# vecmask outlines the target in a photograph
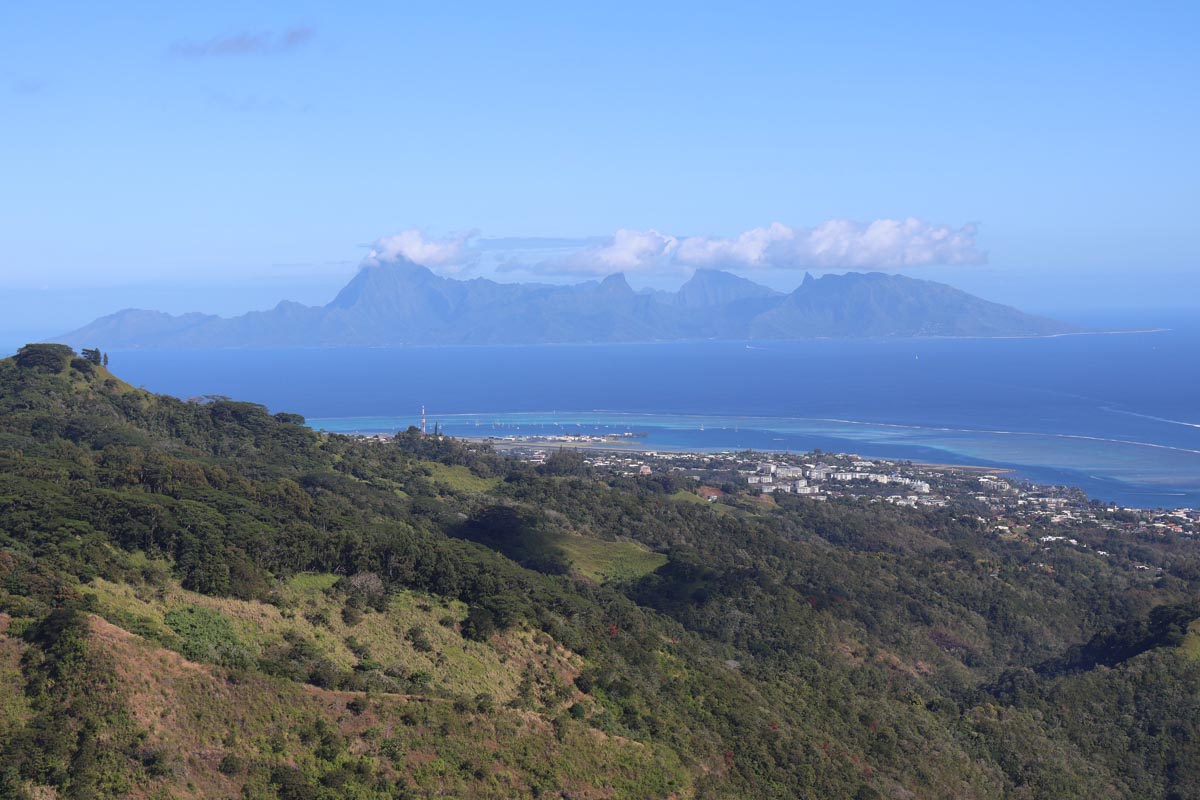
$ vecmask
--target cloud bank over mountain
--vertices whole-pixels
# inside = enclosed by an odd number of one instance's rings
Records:
[[[796,227],[777,222],[726,238],[710,236],[676,236],[653,229],[623,228],[600,240],[581,240],[576,249],[563,253],[560,241],[554,251],[539,258],[536,248],[527,252],[525,259],[507,257],[494,268],[497,273],[523,273],[545,276],[605,276],[619,271],[630,275],[686,275],[701,267],[748,272],[771,270],[892,270],[939,265],[986,264],[988,254],[978,245],[978,227],[970,223],[957,228],[913,219],[881,219],[866,223],[835,218],[812,227]],[[450,276],[471,272],[492,240],[475,238],[475,233],[436,238],[414,228],[376,241],[364,263],[373,266],[403,258]]]
[[[419,228],[410,228],[395,235],[381,238],[376,241],[364,261],[364,265],[372,266],[404,260],[424,266],[444,274],[456,274],[469,271],[478,255],[468,250],[467,245],[474,232],[453,235],[443,238],[429,237]]]

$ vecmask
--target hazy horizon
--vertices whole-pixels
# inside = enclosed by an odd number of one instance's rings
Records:
[[[289,301],[319,307],[331,302],[346,281],[314,279],[284,286],[258,280],[242,286],[137,286],[83,287],[65,290],[43,289],[20,289],[5,291],[6,324],[0,327],[0,348],[10,350],[23,343],[53,338],[85,326],[99,318],[129,308],[142,308],[176,315],[194,312],[230,317],[269,309],[281,302]],[[1189,298],[1178,299],[1178,304],[1144,305],[1134,302],[1106,307],[1071,304],[1069,296],[1056,295],[1048,305],[1019,305],[1014,300],[997,299],[1005,294],[1003,285],[986,286],[984,290],[995,289],[991,294],[978,293],[982,298],[1014,306],[1024,311],[1089,326],[1168,326],[1193,309]],[[788,293],[803,280],[804,270],[772,274],[773,281],[762,280],[759,274],[742,275],[755,282]],[[678,289],[690,276],[668,281],[643,282],[638,275],[626,277],[634,288]],[[910,277],[938,280],[968,291],[962,282],[953,282],[954,274],[946,278],[929,276],[928,271],[907,271]],[[488,277],[502,283],[518,282],[502,275]],[[575,283],[594,279],[577,277],[553,283]],[[813,271],[813,275],[838,274],[841,270]],[[143,301],[141,305],[126,303],[133,296]]]

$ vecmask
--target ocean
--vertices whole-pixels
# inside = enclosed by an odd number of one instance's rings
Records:
[[[1165,331],[1032,339],[906,339],[481,347],[155,351],[113,351],[111,369],[134,384],[183,397],[223,395],[305,415],[313,427],[338,432],[391,432],[419,422],[421,406],[449,434],[498,437],[555,433],[637,433],[636,446],[654,449],[836,451],[866,456],[1006,467],[1035,482],[1077,485],[1098,499],[1139,507],[1200,506],[1200,326],[1186,317]]]

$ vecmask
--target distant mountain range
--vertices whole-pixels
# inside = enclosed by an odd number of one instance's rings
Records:
[[[787,295],[724,271],[700,269],[676,292],[633,290],[622,274],[576,285],[506,284],[485,279],[455,280],[408,261],[363,267],[328,305],[317,307],[284,301],[272,309],[231,318],[195,313],[177,315],[133,309],[117,312],[58,338],[63,343],[111,348],[156,348],[581,343],[712,339],[772,339],[943,336],[997,337],[1050,335],[1079,331],[1077,327],[989,302],[943,284],[883,273],[852,273],[806,278],[798,288]]]

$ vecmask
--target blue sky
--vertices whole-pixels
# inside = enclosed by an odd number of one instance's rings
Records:
[[[632,270],[635,284],[669,285],[697,261],[676,251],[730,254],[739,236],[780,223],[791,232],[769,258],[732,257],[729,267],[784,289],[803,267],[864,268],[877,251],[885,265],[1037,310],[1196,305],[1199,296],[1200,118],[1200,3],[884,3],[594,4],[66,3],[5,3],[0,21],[0,331],[53,331],[129,305],[233,313],[290,299],[324,303],[378,245],[415,228],[431,244],[464,241],[470,263],[443,263],[444,272],[564,281],[598,269],[618,230],[668,241]],[[919,220],[913,236],[959,235],[959,246],[924,248],[903,237],[887,240],[914,258],[858,247],[872,222]],[[821,258],[810,242],[831,221],[846,225],[853,244],[839,257]],[[562,240],[586,253],[571,261]]]

